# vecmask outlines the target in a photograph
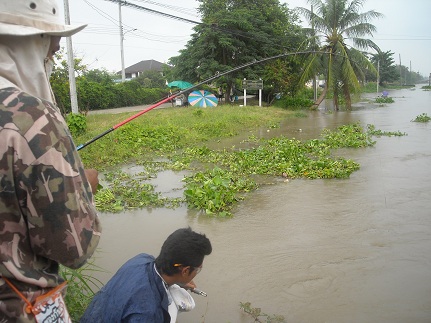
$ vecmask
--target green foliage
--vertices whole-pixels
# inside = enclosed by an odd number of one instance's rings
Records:
[[[367,82],[361,86],[361,92],[366,93],[376,93],[377,89],[377,83],[375,82]]]
[[[431,90],[431,86],[422,86],[421,89],[426,90]]]
[[[64,115],[71,112],[70,88],[69,79],[68,63],[64,49],[63,48],[55,54],[54,58],[55,64],[50,78],[50,82],[57,102],[57,104],[62,111]],[[74,67],[75,73],[78,77],[83,75],[87,70],[87,66],[82,63],[82,58],[74,58]]]
[[[252,307],[250,302],[246,302],[244,303],[240,302],[240,309],[242,310],[253,318],[253,322],[266,323],[286,323],[284,316],[280,315],[274,315],[276,314],[270,315],[263,312],[262,312],[261,308],[258,308]]]
[[[139,75],[134,81],[138,82],[142,86],[146,88],[165,88],[166,84],[166,79],[163,74],[158,71],[154,70],[148,70]]]
[[[241,174],[234,173],[215,167],[214,169],[203,172],[199,172],[184,179],[186,183],[185,197],[189,207],[193,207],[198,209],[205,210],[206,215],[212,215],[216,214],[220,217],[232,216],[230,211],[234,203],[240,199],[238,192],[246,192],[256,188],[256,184],[250,179],[244,178]]]
[[[146,207],[173,207],[177,206],[181,203],[181,199],[175,198],[170,198],[162,197],[160,192],[156,192],[153,184],[146,183],[153,175],[147,171],[143,171],[133,176],[122,171],[105,173],[105,179],[109,182],[108,186],[98,191],[95,195],[95,200],[96,208],[100,211],[116,213],[126,209],[130,209]]]
[[[159,72],[145,75],[140,78],[118,84],[114,82],[114,76],[103,70],[88,70],[86,66],[82,64],[82,59],[75,59],[75,70],[77,74],[76,81],[79,110],[84,111],[150,104],[160,100],[166,96],[167,92],[164,78]],[[56,64],[50,80],[56,99],[58,105],[64,114],[71,113],[71,108],[69,86],[68,69],[67,62],[64,58],[64,52],[60,51],[56,56]]]
[[[385,83],[389,83],[393,82],[397,80],[399,76],[393,57],[394,53],[390,51],[382,52],[379,48],[376,53],[371,55],[371,61],[376,69],[379,73],[379,84],[382,85]],[[377,75],[369,73],[367,79],[372,79],[370,80],[377,81]]]
[[[102,284],[98,279],[93,276],[93,272],[103,272],[103,270],[92,263],[88,263],[77,270],[74,270],[60,265],[59,273],[68,283],[67,291],[65,301],[67,308],[73,322],[78,323],[83,314],[91,301],[96,291],[99,290]]]
[[[75,114],[71,113],[66,116],[66,121],[70,131],[73,136],[77,136],[82,134],[86,132],[87,127],[87,123],[86,116],[82,114]]]
[[[209,140],[215,141],[231,136],[239,131],[244,131],[263,127],[267,129],[277,127],[280,121],[297,114],[282,109],[254,107],[233,107],[227,106],[214,109],[163,109],[157,110],[143,118],[135,120],[119,129],[105,138],[99,140],[80,152],[85,164],[101,170],[102,166],[123,164],[132,162],[143,167],[141,172],[132,176],[121,171],[107,172],[106,177],[107,185],[96,194],[96,204],[99,210],[115,212],[131,208],[148,207],[174,207],[185,201],[190,208],[195,208],[213,216],[230,216],[236,203],[245,197],[247,192],[257,188],[256,178],[269,177],[273,179],[278,177],[315,179],[320,178],[348,178],[351,173],[359,169],[359,164],[354,161],[333,155],[338,148],[359,148],[372,146],[376,143],[370,139],[372,135],[397,135],[399,134],[378,131],[369,126],[367,132],[358,124],[345,125],[333,130],[323,129],[320,139],[311,139],[304,142],[283,136],[269,139],[263,139],[250,135],[247,149],[232,149],[213,150],[203,144]],[[185,199],[165,199],[148,181],[162,169],[181,170],[188,170],[193,173],[185,178]],[[112,118],[125,119],[122,115],[92,116],[92,124],[99,134],[102,122],[116,123]],[[163,162],[151,161],[163,157]],[[84,136],[91,136],[88,132]]]
[[[426,123],[430,121],[431,119],[431,117],[426,114],[427,113],[423,113],[419,115],[413,120],[411,121],[414,122],[419,122]]]
[[[389,97],[377,97],[375,100],[376,103],[381,103],[379,104],[386,103],[394,103],[394,102],[393,98]]]
[[[224,105],[215,109],[188,108],[182,109],[155,109],[141,118],[136,119],[80,151],[81,158],[86,166],[100,170],[121,164],[125,164],[137,159],[142,159],[142,155],[154,154],[158,156],[174,153],[178,150],[205,142],[209,140],[217,140],[221,138],[231,137],[241,131],[251,130],[261,126],[267,126],[286,118],[293,117],[293,113],[288,111],[274,108],[265,108],[249,106],[240,108],[228,105]],[[131,114],[100,115],[87,115],[87,123],[91,121],[88,131],[83,135],[75,138],[77,143],[83,143],[98,135],[104,130],[121,121]]]
[[[337,128],[337,131],[333,131],[326,129],[323,130],[323,137],[325,142],[329,147],[334,148],[358,148],[372,146],[376,143],[371,139],[370,133],[364,132],[364,130],[357,122],[356,124],[344,125]]]
[[[235,0],[231,1],[217,1],[199,0],[199,10],[202,16],[202,24],[195,27],[195,32],[185,49],[181,50],[179,56],[171,58],[169,62],[174,66],[173,73],[174,78],[183,79],[193,82],[206,79],[220,72],[226,71],[252,61],[280,54],[282,52],[295,51],[303,39],[300,30],[297,17],[288,9],[287,5],[274,0],[250,1]],[[288,84],[293,87],[297,84],[296,79],[293,74],[298,74],[300,66],[292,59],[286,59],[279,62],[271,62],[267,65],[257,64],[217,80],[218,85],[223,84],[225,93],[229,94],[235,80],[252,79],[265,78],[265,84],[272,86],[275,92],[287,92],[286,88],[281,88]],[[269,96],[271,92],[269,87],[264,90]]]
[[[85,77],[87,81],[99,83],[107,85],[111,85],[116,76],[110,73],[105,70],[93,69],[94,70],[89,70],[84,73]]]
[[[291,110],[295,110],[299,109],[308,108],[312,106],[314,102],[308,98],[298,97],[297,96],[293,97],[288,96],[284,96],[279,100],[275,101],[274,104],[275,106]]]
[[[330,156],[330,149],[339,148],[355,148],[371,146],[375,144],[357,123],[340,127],[335,132],[326,129],[322,132],[323,140],[314,139],[304,142],[283,137],[274,138],[267,140],[254,138],[253,142],[257,143],[258,147],[252,149],[236,151],[214,151],[205,147],[185,149],[181,157],[177,156],[176,162],[186,165],[192,161],[198,161],[204,164],[217,165],[212,169],[201,172],[196,172],[193,176],[186,178],[186,189],[185,193],[188,206],[203,210],[208,214],[223,216],[230,215],[231,208],[238,200],[238,193],[249,191],[257,187],[251,177],[257,175],[284,176],[290,178],[304,177],[309,179],[324,178],[348,178],[352,172],[359,169],[359,164],[343,158]]]
[[[127,106],[133,106],[146,104],[150,104],[159,100],[165,96],[165,89],[151,89],[142,87],[138,82],[134,80],[117,84],[113,83],[107,84],[89,81],[84,77],[77,79],[78,98],[78,102],[81,110],[95,110],[113,108]]]
[[[371,36],[376,28],[369,21],[374,18],[378,18],[383,15],[375,11],[359,12],[365,0],[352,1],[338,0],[327,0],[323,1],[313,1],[313,11],[306,8],[296,8],[306,18],[313,27],[304,29],[305,33],[310,37],[306,48],[314,49],[319,48],[320,52],[311,54],[305,59],[301,83],[305,83],[316,75],[323,73],[325,77],[325,82],[332,93],[335,109],[339,109],[339,97],[343,96],[347,108],[351,108],[351,94],[359,91],[360,87],[359,80],[364,80],[367,68],[375,74],[376,70],[361,50],[369,47],[378,48],[371,40],[359,38],[365,36]],[[345,39],[350,38],[356,48],[348,46]],[[324,39],[324,44],[319,44],[319,39]]]
[[[408,133],[403,133],[399,131],[388,131],[390,132],[380,130],[376,130],[374,125],[367,124],[367,133],[371,135],[380,137],[381,136],[390,136],[388,137],[395,136],[406,136],[407,134]]]

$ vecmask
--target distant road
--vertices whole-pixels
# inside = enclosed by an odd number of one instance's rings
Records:
[[[145,109],[152,106],[152,104],[148,105],[143,105],[127,107],[123,107],[110,109],[92,110],[88,111],[89,116],[90,115],[99,114],[115,114],[127,112],[137,112]],[[164,103],[159,106],[155,109],[161,108],[165,108],[172,107],[172,103]],[[238,101],[242,103],[243,99],[243,96],[238,96]],[[247,98],[251,98],[256,97],[253,95],[247,95]],[[173,107],[180,108],[185,108],[183,107],[175,106]]]
[[[140,111],[152,106],[153,105],[140,105],[138,106],[124,107],[109,109],[94,110],[88,111],[89,116],[90,115],[99,114],[117,114],[119,113]],[[162,104],[155,109],[160,108],[172,107],[171,103],[164,103]]]

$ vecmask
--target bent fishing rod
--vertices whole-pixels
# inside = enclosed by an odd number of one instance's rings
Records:
[[[315,51],[299,51],[297,52],[293,52],[285,53],[261,59],[262,60],[253,60],[253,61],[231,69],[227,71],[223,72],[218,72],[214,75],[205,80],[171,95],[170,95],[154,104],[119,123],[113,126],[102,133],[96,136],[90,140],[82,144],[78,145],[76,149],[78,151],[89,145],[99,139],[112,132],[122,126],[166,102],[172,100],[178,96],[203,85],[216,79],[226,75],[256,64],[259,64],[270,60],[294,55],[301,54],[309,54],[313,53],[328,54],[327,52]]]

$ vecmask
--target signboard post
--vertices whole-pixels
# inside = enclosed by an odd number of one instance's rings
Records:
[[[262,105],[262,93],[263,83],[261,88],[260,86],[259,89],[259,107],[263,106]],[[260,81],[262,82],[262,80],[260,77],[259,80]]]
[[[247,80],[245,77],[243,81],[244,97],[244,106],[246,106],[246,90],[259,90],[259,106],[261,106],[261,101],[263,85],[263,81],[262,79],[256,80]]]
[[[246,87],[247,82],[246,78],[244,78],[243,85],[243,93],[244,91],[243,96],[244,106],[246,106],[246,95],[247,93],[246,94],[247,85]]]

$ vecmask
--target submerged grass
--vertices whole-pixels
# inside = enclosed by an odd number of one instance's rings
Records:
[[[212,140],[235,136],[239,132],[273,124],[290,117],[294,117],[294,112],[268,107],[243,107],[224,105],[213,109],[183,108],[155,109],[105,136],[80,151],[81,157],[86,167],[103,170],[141,158],[147,155],[157,155],[161,156],[191,146]],[[132,115],[132,112],[112,115],[88,115],[87,120],[87,131],[85,135],[77,136],[74,141],[80,144],[86,142]]]

